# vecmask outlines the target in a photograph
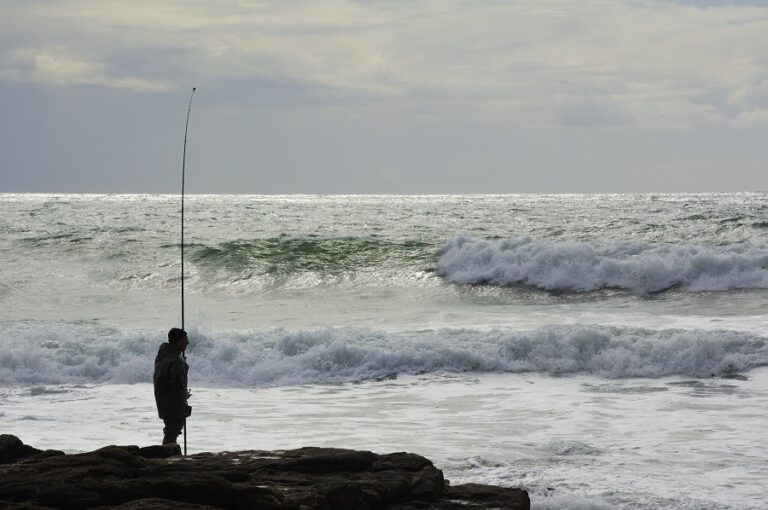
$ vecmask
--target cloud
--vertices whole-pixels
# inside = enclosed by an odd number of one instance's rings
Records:
[[[739,114],[735,121],[738,126],[747,127],[768,127],[768,108],[757,108],[753,110]]]
[[[746,2],[673,2],[632,0],[565,2],[558,0],[527,0],[518,2],[443,0],[360,2],[346,0],[306,1],[141,1],[118,3],[90,0],[19,2],[7,7],[1,44],[21,59],[0,69],[0,78],[17,77],[55,84],[95,84],[150,92],[194,83],[226,88],[228,83],[293,82],[355,98],[366,97],[365,108],[393,111],[507,118],[521,126],[573,125],[687,129],[702,126],[742,125],[744,117],[765,106],[764,86],[768,79],[768,7]]]
[[[26,48],[13,51],[10,56],[8,67],[2,70],[2,76],[7,76],[18,81],[26,81],[54,85],[99,85],[107,87],[120,88],[143,92],[160,91],[168,88],[167,84],[129,77],[110,76],[105,70],[106,66],[69,55],[61,48],[49,49],[37,49]]]
[[[571,98],[559,101],[559,120],[561,124],[568,126],[590,127],[594,126],[605,127],[617,127],[634,125],[636,119],[623,104],[617,102],[611,98],[603,98],[589,97],[587,98]]]

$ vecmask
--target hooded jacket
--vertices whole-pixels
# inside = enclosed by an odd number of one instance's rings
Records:
[[[155,366],[153,379],[155,399],[160,419],[181,421],[190,415],[191,409],[187,404],[187,380],[188,366],[179,348],[169,343],[163,343],[160,347],[155,360]]]

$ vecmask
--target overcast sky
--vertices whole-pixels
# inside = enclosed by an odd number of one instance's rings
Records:
[[[193,85],[198,87],[192,109],[187,157],[187,190],[202,193],[450,193],[716,191],[768,191],[768,0],[741,1],[697,0],[321,0],[238,1],[216,0],[0,0],[0,192],[177,192],[179,185],[186,105]]]

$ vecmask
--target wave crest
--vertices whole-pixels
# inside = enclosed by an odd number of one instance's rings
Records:
[[[447,280],[458,283],[507,286],[521,284],[552,291],[566,291],[583,292],[607,288],[618,288],[642,293],[656,292],[675,287],[690,291],[768,288],[768,251],[744,243],[724,246],[665,245],[642,243],[617,243],[601,246],[572,241],[535,240],[528,238],[493,240],[480,240],[464,237],[457,237],[445,243],[441,249],[438,264],[438,273]]]
[[[192,330],[189,357],[192,384],[206,384],[216,386],[270,386],[374,380],[398,375],[451,372],[499,372],[514,373],[537,372],[555,375],[584,373],[606,378],[655,377],[674,375],[705,377],[743,371],[768,364],[768,339],[734,331],[660,330],[595,326],[554,326],[529,331],[453,329],[393,333],[354,328],[299,331],[265,330],[242,333],[214,333]],[[163,340],[162,335],[72,326],[28,326],[9,331],[0,331],[0,384],[61,384],[150,382],[156,349]]]

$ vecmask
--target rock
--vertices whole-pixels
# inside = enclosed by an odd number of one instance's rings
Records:
[[[0,464],[14,462],[19,459],[28,457],[41,451],[30,446],[25,445],[18,437],[6,434],[2,434],[0,437]]]
[[[5,464],[14,462],[18,460],[33,457],[45,457],[57,455],[63,455],[63,451],[51,450],[42,451],[25,444],[16,436],[5,434],[0,435],[0,464]]]
[[[529,509],[528,495],[525,491],[473,484],[450,486],[428,459],[411,453],[375,454],[371,452],[328,448],[305,448],[283,451],[247,451],[198,454],[181,458],[178,446],[108,446],[88,453],[47,455],[24,444],[14,436],[0,436],[0,457],[5,463],[0,469],[0,508],[23,510],[50,508],[69,510],[118,508],[122,510],[169,509],[195,510],[256,508],[266,510],[415,510],[419,509],[452,510],[479,508]]]
[[[444,493],[443,497],[453,502],[470,502],[477,507],[486,509],[495,508],[501,508],[509,510],[521,510],[530,508],[530,502],[527,492],[516,488],[504,488],[471,483],[448,487]],[[512,504],[513,500],[517,503]]]
[[[174,444],[160,445],[155,445],[144,447],[139,449],[139,455],[145,458],[165,458],[182,455],[181,448],[178,444],[172,443]]]
[[[129,502],[114,508],[121,510],[220,510],[216,507],[187,503],[183,503],[176,501],[166,499],[154,498],[147,498]]]

